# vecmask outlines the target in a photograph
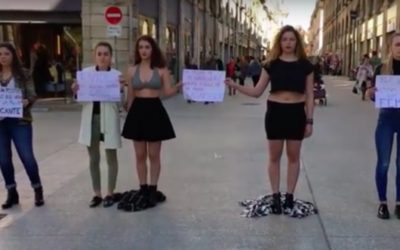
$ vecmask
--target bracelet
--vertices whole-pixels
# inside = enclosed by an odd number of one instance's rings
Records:
[[[313,118],[307,118],[306,123],[306,124],[311,125],[313,125]]]

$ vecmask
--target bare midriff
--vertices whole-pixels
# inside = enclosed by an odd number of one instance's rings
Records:
[[[269,101],[277,102],[282,103],[296,103],[305,102],[306,100],[306,95],[304,94],[288,91],[276,91],[278,92],[271,93],[268,98]]]
[[[160,97],[161,93],[161,90],[147,89],[143,89],[139,90],[135,90],[135,95],[133,96],[140,98],[156,98]]]

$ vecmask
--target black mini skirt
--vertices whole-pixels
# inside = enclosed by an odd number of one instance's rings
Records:
[[[297,103],[280,103],[267,100],[267,109],[265,117],[265,127],[267,139],[272,140],[303,140],[306,126],[306,121],[305,102]]]
[[[122,134],[124,138],[136,141],[143,141],[152,142],[168,140],[176,137],[175,132],[168,114],[159,98],[143,98],[135,97],[130,109],[128,112],[123,129]]]

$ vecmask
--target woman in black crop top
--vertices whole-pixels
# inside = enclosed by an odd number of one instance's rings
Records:
[[[390,215],[387,204],[387,197],[386,197],[388,177],[387,178],[390,162],[394,135],[397,134],[397,142],[396,165],[397,169],[396,182],[396,201],[395,214],[398,219],[400,219],[400,108],[381,108],[379,111],[379,116],[375,133],[375,141],[377,156],[377,160],[375,178],[379,201],[380,203],[377,216],[382,219],[389,219]],[[391,43],[391,52],[388,59],[388,62],[384,63],[376,69],[372,84],[375,85],[376,76],[381,74],[384,75],[400,75],[400,32],[393,35]],[[370,87],[365,94],[374,100],[375,87]]]
[[[293,196],[299,175],[301,145],[304,138],[311,136],[312,132],[314,103],[313,98],[313,66],[308,60],[302,43],[302,39],[298,31],[291,26],[285,26],[280,31],[276,37],[274,43],[268,62],[262,71],[260,79],[256,87],[248,86],[241,86],[236,84],[230,79],[225,80],[227,85],[236,89],[246,95],[253,97],[260,97],[266,89],[270,81],[271,83],[270,93],[267,103],[267,110],[265,118],[265,126],[269,147],[269,173],[273,194],[273,213],[277,214],[281,214],[283,209],[285,213],[290,213],[294,206]],[[288,158],[288,168],[287,191],[285,197],[285,202],[281,206],[280,197],[280,162],[285,141],[286,145]]]

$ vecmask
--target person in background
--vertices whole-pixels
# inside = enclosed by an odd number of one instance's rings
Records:
[[[397,134],[396,140],[397,144],[397,150],[394,151],[396,155],[396,163],[397,173],[395,177],[396,179],[396,203],[394,212],[398,220],[400,217],[400,108],[381,108],[379,111],[379,115],[375,132],[375,140],[377,159],[375,177],[376,186],[379,200],[379,206],[377,216],[381,219],[389,219],[390,215],[387,203],[387,194],[388,172],[391,159],[392,148],[395,134]],[[366,95],[373,101],[375,100],[375,94],[376,90],[375,85],[377,75],[400,75],[400,33],[395,33],[392,37],[390,43],[390,51],[386,62],[377,67],[371,84],[368,88]]]
[[[249,72],[253,82],[254,87],[258,82],[261,74],[261,72],[262,68],[260,63],[257,59],[252,56],[251,55],[250,60],[251,60],[249,66]]]
[[[239,65],[240,69],[239,83],[242,87],[243,86],[245,85],[245,81],[249,73],[249,65],[247,60],[246,57],[242,56],[240,59],[240,61]]]
[[[365,96],[367,85],[367,81],[369,81],[372,77],[374,73],[373,68],[369,61],[369,57],[366,53],[366,55],[364,55],[362,63],[358,68],[356,79],[356,85],[353,89],[353,93],[358,94],[356,93],[361,92],[362,96],[362,100],[365,100]]]
[[[197,70],[199,68],[194,61],[194,59],[189,59],[189,57],[187,57],[185,61],[185,67],[186,69]],[[191,103],[196,101],[194,101],[189,99],[188,98],[187,103]]]
[[[235,59],[232,57],[227,65],[226,75],[228,78],[232,78],[235,82],[237,78],[235,74],[236,64]],[[229,96],[234,95],[236,95],[236,90],[231,87],[228,87],[228,91]]]
[[[33,139],[32,118],[31,109],[36,100],[36,96],[33,83],[29,73],[24,70],[20,63],[14,46],[8,43],[0,43],[0,88],[19,88],[22,92],[23,114],[23,118],[10,118],[0,117],[0,164],[1,172],[3,176],[8,193],[6,201],[2,205],[2,209],[8,209],[19,203],[19,195],[17,191],[17,185],[15,179],[14,166],[12,160],[12,152],[11,143],[13,142],[19,156],[28,175],[35,194],[35,206],[41,206],[44,204],[43,191],[38,165],[33,150]]]
[[[373,50],[375,51],[372,51],[372,56],[370,60],[370,64],[372,65],[374,71],[376,70],[378,66],[382,64],[382,62],[380,58],[379,59],[377,51]]]

